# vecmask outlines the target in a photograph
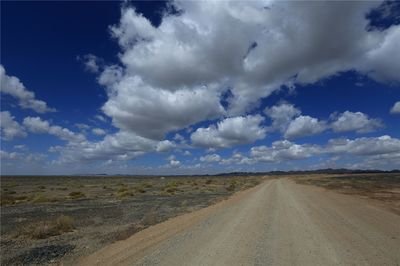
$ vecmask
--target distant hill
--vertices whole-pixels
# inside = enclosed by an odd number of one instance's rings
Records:
[[[19,176],[57,176],[86,177],[130,177],[134,178],[151,177],[167,177],[171,178],[174,177],[181,177],[190,176],[194,177],[221,176],[235,176],[274,175],[288,175],[311,174],[337,174],[376,173],[400,173],[400,170],[398,169],[388,171],[380,170],[373,170],[351,169],[344,169],[346,168],[334,169],[329,168],[325,169],[310,170],[298,171],[278,171],[256,172],[234,172],[214,174],[192,174],[170,175],[161,175],[129,174],[107,174],[103,173],[93,174],[83,174],[61,175],[16,175]],[[15,175],[0,175],[1,176],[17,176]]]
[[[325,169],[312,170],[296,171],[279,171],[257,172],[239,172],[223,173],[217,174],[217,176],[240,175],[287,175],[308,174],[345,174],[366,173],[400,173],[400,170],[398,169],[388,171],[380,170],[373,170],[351,169],[344,169],[346,168],[334,169],[329,168]]]

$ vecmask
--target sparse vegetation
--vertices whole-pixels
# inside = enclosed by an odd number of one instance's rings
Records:
[[[115,241],[119,241],[124,240],[128,238],[134,234],[135,233],[139,231],[144,227],[136,224],[132,224],[134,225],[129,225],[125,228],[114,233],[115,237],[114,236]]]
[[[178,190],[177,189],[176,187],[169,187],[165,188],[165,191],[168,193],[174,193]]]
[[[118,192],[118,193],[122,193],[128,191],[128,188],[127,187],[123,187],[119,189]]]
[[[226,186],[226,190],[229,191],[234,191],[235,189],[235,184],[231,183],[227,188]]]
[[[117,197],[119,198],[123,198],[130,197],[134,196],[134,193],[126,190],[122,191],[121,191],[117,193]]]
[[[2,250],[5,246],[1,262],[14,258],[22,252],[28,252],[33,248],[43,246],[44,241],[50,245],[68,245],[72,239],[84,244],[68,251],[67,256],[72,256],[87,251],[86,247],[92,248],[101,246],[113,242],[117,239],[124,239],[142,229],[180,214],[200,208],[217,201],[232,193],[225,189],[233,178],[241,180],[241,177],[166,177],[162,178],[112,177],[49,177],[45,176],[31,177],[2,177],[1,182],[2,228]],[[235,191],[240,190],[251,183],[259,177],[243,177],[243,182],[237,184]],[[70,220],[58,216],[68,210]],[[92,237],[94,233],[98,235],[94,241]],[[75,226],[79,226],[79,230],[73,230]],[[91,199],[84,201],[78,199]]]
[[[337,191],[346,194],[352,194],[370,198],[376,200],[378,200],[391,206],[390,209],[394,211],[395,213],[400,214],[400,192],[400,174],[354,174],[352,175],[346,174],[340,175],[309,175],[293,177],[296,182],[302,184],[316,185],[324,188]]]
[[[80,191],[76,191],[69,193],[69,197],[73,199],[76,199],[86,197],[84,193]]]
[[[33,203],[41,203],[54,202],[58,200],[54,198],[50,198],[42,194],[40,194],[33,196],[33,197],[31,201]]]
[[[155,208],[153,208],[146,213],[142,219],[142,223],[148,225],[153,225],[159,222],[159,215],[157,215],[157,212]]]
[[[2,193],[1,196],[1,206],[8,205],[12,205],[16,203],[16,201],[15,197],[12,196],[8,194],[4,193]]]
[[[146,193],[146,190],[143,188],[140,187],[136,189],[137,192],[142,193]]]
[[[17,201],[24,201],[28,200],[28,197],[23,195],[19,196],[16,196],[15,199]]]
[[[148,182],[144,182],[143,184],[142,182],[142,186],[145,188],[151,188],[154,186],[152,184]]]
[[[63,233],[72,231],[74,228],[73,219],[68,216],[62,215],[54,220],[50,221],[44,221],[26,226],[25,226],[17,233],[17,237],[27,237],[33,239],[44,239],[49,237],[63,234]]]

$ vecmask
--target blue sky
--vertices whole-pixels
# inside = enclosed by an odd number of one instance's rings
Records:
[[[83,174],[87,173],[162,174],[186,174],[240,171],[301,170],[324,168],[394,169],[400,167],[400,55],[397,44],[400,40],[400,7],[398,2],[312,2],[238,1],[102,2],[1,2],[1,174]]]

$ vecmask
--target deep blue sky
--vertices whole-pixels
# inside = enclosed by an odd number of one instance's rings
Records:
[[[116,152],[111,155],[85,163],[72,169],[61,160],[63,152],[49,152],[50,147],[71,145],[56,134],[31,132],[23,122],[25,117],[39,117],[53,125],[68,129],[77,134],[82,133],[90,143],[101,142],[105,136],[91,133],[92,128],[102,128],[110,136],[121,131],[121,125],[111,121],[115,118],[100,109],[110,98],[106,87],[97,82],[101,72],[93,73],[85,68],[85,55],[93,54],[105,65],[115,64],[125,68],[119,57],[129,50],[119,46],[117,38],[111,37],[110,26],[120,24],[121,11],[134,7],[137,14],[142,14],[157,29],[168,9],[166,2],[145,1],[126,4],[115,1],[64,1],[22,2],[1,2],[1,63],[7,75],[17,77],[26,89],[35,93],[35,98],[43,101],[57,112],[38,113],[34,110],[21,108],[16,98],[6,93],[1,94],[1,111],[8,111],[17,123],[25,127],[26,137],[2,138],[1,149],[5,154],[2,159],[2,173],[22,174],[37,173],[83,173],[88,172],[159,173],[164,171],[168,173],[216,172],[236,170],[262,171],[266,170],[315,168],[324,167],[322,161],[339,155],[341,164],[332,166],[391,169],[397,167],[398,160],[382,166],[366,163],[369,157],[350,158],[348,154],[341,155],[326,153],[309,155],[299,161],[286,158],[267,163],[261,160],[253,160],[251,164],[222,163],[223,159],[229,159],[236,151],[249,159],[251,147],[264,145],[270,147],[274,141],[285,140],[284,133],[276,129],[267,130],[265,137],[243,142],[240,136],[238,143],[224,147],[207,147],[193,143],[189,136],[198,128],[214,125],[228,117],[252,115],[260,115],[264,118],[259,127],[271,127],[272,120],[263,110],[282,103],[290,104],[301,110],[301,114],[327,122],[326,129],[322,132],[287,139],[293,143],[325,147],[330,139],[345,138],[352,140],[366,138],[373,142],[376,137],[387,135],[394,139],[400,138],[400,114],[390,114],[391,109],[400,98],[399,81],[377,79],[362,70],[340,70],[331,75],[321,77],[318,81],[305,84],[297,83],[293,91],[283,85],[278,87],[267,97],[262,96],[247,111],[233,115],[226,114],[212,119],[202,119],[165,133],[165,138],[176,143],[175,147],[163,153],[150,149],[127,160],[118,161],[113,156],[123,155],[126,151]],[[334,132],[329,126],[334,120],[332,113],[362,112],[370,119],[380,120],[381,125],[361,133],[354,130]],[[382,32],[391,27],[396,27],[399,22],[399,7],[391,3],[389,16],[382,16],[379,9],[370,13],[370,26],[375,26]],[[219,161],[207,162],[199,158],[211,154],[220,155]],[[42,160],[39,166],[25,158],[32,154]],[[177,132],[185,138],[185,143],[181,145],[173,138]],[[82,131],[75,124],[85,124],[90,127]],[[105,122],[96,118],[96,114],[105,117]],[[178,16],[177,12],[169,11],[170,16]],[[382,152],[373,155],[380,156],[388,153]],[[24,144],[24,149],[15,147]],[[178,161],[177,165],[173,165],[172,161]],[[215,46],[222,45],[216,41]],[[136,134],[135,127],[131,133]]]

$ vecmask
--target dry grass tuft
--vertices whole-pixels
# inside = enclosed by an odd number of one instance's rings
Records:
[[[7,193],[3,193],[1,194],[0,205],[3,206],[8,205],[12,205],[16,203],[16,198],[13,196]]]
[[[123,191],[121,191],[117,193],[117,197],[120,198],[133,197],[134,195],[135,194],[129,191],[125,190]]]
[[[143,226],[134,224],[132,224],[124,229],[120,230],[115,233],[115,241],[119,241],[128,239],[130,237],[137,232],[143,229]]]
[[[146,193],[146,190],[144,188],[140,187],[135,189],[137,190],[136,191],[140,193]]]
[[[17,233],[17,237],[27,237],[33,239],[44,239],[53,236],[60,235],[67,232],[71,232],[74,228],[74,223],[73,218],[68,216],[62,215],[51,221],[43,221],[38,223],[25,226]]]
[[[149,182],[145,182],[141,185],[145,188],[152,188],[153,186],[154,185]]]
[[[230,191],[234,191],[236,187],[234,183],[231,183],[230,185],[226,187],[226,190],[232,192]]]
[[[70,198],[75,199],[86,197],[84,193],[80,191],[75,191],[70,193],[69,194]]]
[[[31,202],[34,203],[42,203],[55,202],[58,200],[55,198],[50,198],[42,194],[38,194],[38,195],[33,196]]]
[[[119,189],[118,192],[118,193],[122,193],[128,191],[128,188],[127,187],[123,187]]]
[[[175,187],[167,187],[163,190],[166,192],[172,194],[178,191],[179,190]]]

